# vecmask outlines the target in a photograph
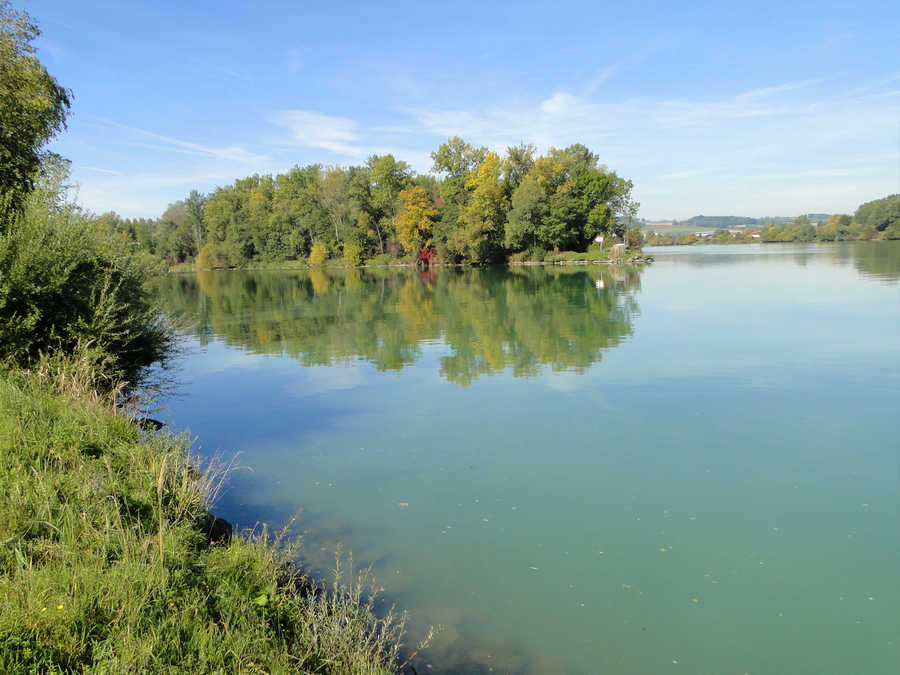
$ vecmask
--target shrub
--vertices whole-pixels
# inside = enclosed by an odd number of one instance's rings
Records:
[[[629,249],[641,250],[643,243],[643,237],[639,229],[630,229],[626,231],[625,240]]]
[[[367,261],[367,266],[385,266],[389,265],[396,264],[396,259],[387,254],[379,254],[374,256]]]
[[[309,266],[315,266],[322,265],[328,257],[327,249],[324,243],[320,242],[317,242],[313,244],[308,260]]]
[[[347,242],[344,247],[343,255],[345,264],[350,267],[359,267],[362,263],[362,251],[359,245],[354,242]]]
[[[0,358],[27,368],[43,354],[57,353],[73,354],[89,345],[101,375],[111,382],[117,379],[135,379],[141,369],[161,357],[170,344],[171,336],[146,286],[152,271],[150,264],[94,228],[79,207],[67,200],[63,183],[69,174],[66,165],[57,165],[44,170],[37,188],[27,197],[23,213],[0,238]]]
[[[528,251],[527,258],[528,260],[540,262],[544,261],[547,254],[546,250],[541,247],[537,246],[532,248]]]
[[[228,267],[228,254],[222,245],[218,243],[209,241],[201,249],[198,253],[195,264],[197,269],[215,269]]]

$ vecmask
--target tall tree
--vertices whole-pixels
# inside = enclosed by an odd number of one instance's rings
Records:
[[[503,175],[503,186],[507,199],[511,199],[512,194],[522,182],[534,165],[536,150],[534,144],[527,144],[523,142],[516,146],[508,146],[507,155],[502,163]]]
[[[432,200],[421,186],[415,185],[400,192],[400,198],[402,205],[395,219],[395,224],[398,240],[407,253],[414,253],[431,244],[432,220],[437,212]]]
[[[500,157],[492,152],[488,152],[479,166],[470,172],[465,185],[471,192],[469,199],[463,210],[460,227],[453,236],[457,242],[457,247],[470,262],[491,262],[497,260],[502,255],[503,229],[507,204],[500,182]]]
[[[15,11],[7,0],[0,0],[0,233],[4,232],[12,218],[21,210],[25,196],[32,190],[42,159],[42,148],[53,136],[65,127],[65,120],[71,104],[71,92],[58,84],[35,55],[32,43],[41,33],[27,13]]]

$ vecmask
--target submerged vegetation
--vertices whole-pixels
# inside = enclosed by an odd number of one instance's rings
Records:
[[[99,217],[95,223],[129,245],[173,264],[195,261],[198,268],[233,267],[307,259],[312,266],[330,258],[342,258],[346,264],[375,260],[413,262],[423,251],[446,263],[489,263],[502,261],[514,253],[532,259],[531,251],[584,251],[599,233],[621,239],[638,206],[631,198],[632,184],[600,164],[598,156],[579,143],[538,156],[533,145],[509,147],[505,158],[454,136],[432,153],[433,174],[417,175],[408,164],[389,155],[371,156],[363,166],[298,166],[281,175],[249,176],[205,195],[195,192],[169,207],[160,219],[122,219],[112,212]]]

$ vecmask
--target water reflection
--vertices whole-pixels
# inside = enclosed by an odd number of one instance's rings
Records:
[[[164,280],[160,288],[167,308],[176,323],[205,343],[213,335],[255,353],[289,355],[307,366],[326,365],[361,357],[381,370],[398,370],[421,359],[423,345],[437,341],[445,343],[451,352],[440,360],[440,375],[465,387],[483,374],[510,369],[515,376],[535,376],[542,365],[581,372],[600,359],[604,350],[614,347],[631,336],[638,307],[635,297],[640,287],[640,269],[629,266],[593,266],[471,270],[441,269],[418,272],[315,269],[297,272],[201,272],[194,276],[172,276]]]
[[[758,244],[649,247],[647,251],[659,261],[671,262],[696,266],[728,266],[736,263],[757,264],[764,260],[778,262],[788,256],[798,267],[806,267],[809,263],[827,260],[837,265],[852,264],[863,277],[892,282],[900,281],[900,241],[861,241],[851,242],[800,244]]]

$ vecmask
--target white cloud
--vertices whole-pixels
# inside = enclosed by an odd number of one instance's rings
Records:
[[[299,145],[312,148],[321,148],[339,154],[359,157],[364,154],[362,149],[358,146],[359,136],[356,130],[357,122],[349,118],[326,115],[306,110],[281,110],[270,115],[270,121],[285,128],[290,132],[292,140]]]
[[[123,174],[121,172],[109,169],[99,167],[87,166],[81,166],[82,169],[105,174],[117,176],[122,176]]]
[[[141,136],[155,139],[175,148],[179,148],[188,152],[216,159],[251,165],[256,165],[270,161],[270,156],[253,153],[247,150],[241,145],[233,145],[222,147],[208,146],[167,136],[139,128],[133,127],[109,120],[101,120],[106,124],[124,130],[132,132]]]
[[[583,89],[583,95],[590,95],[596,92],[600,87],[603,84],[610,79],[618,72],[620,68],[618,64],[611,64],[599,69],[592,79],[590,79]]]
[[[887,90],[893,78],[863,85],[851,94],[826,78],[815,78],[744,91],[720,98],[634,99],[598,101],[562,90],[530,105],[503,106],[477,110],[428,108],[409,111],[425,133],[443,137],[459,135],[474,143],[498,149],[526,138],[543,150],[579,142],[590,146],[608,166],[635,181],[635,196],[642,204],[642,216],[686,218],[700,211],[760,215],[825,210],[852,211],[860,203],[884,190],[895,191],[899,153],[885,153],[883,147],[896,147],[898,135],[896,107],[887,104],[895,92]],[[856,177],[835,191],[832,184],[849,178]]]

